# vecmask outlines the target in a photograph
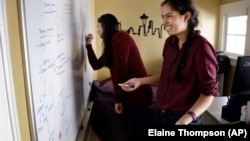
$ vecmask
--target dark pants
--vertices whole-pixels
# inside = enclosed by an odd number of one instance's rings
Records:
[[[129,141],[145,141],[145,134],[147,130],[147,128],[149,121],[149,109],[146,107],[130,107],[124,106],[123,111],[124,109],[124,112],[125,124],[128,135]]]
[[[183,115],[183,113],[169,112],[163,112],[160,110],[155,110],[153,116],[153,125],[157,125],[158,127],[158,125],[162,126],[167,125],[172,125],[170,124],[174,125]],[[202,123],[201,117],[198,117],[197,120],[196,120],[189,124],[191,125],[201,125]]]

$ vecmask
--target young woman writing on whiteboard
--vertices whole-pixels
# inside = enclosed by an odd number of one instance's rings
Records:
[[[210,105],[212,103],[214,96],[218,96],[218,83],[216,80],[216,75],[218,70],[218,66],[215,52],[211,44],[201,35],[199,30],[194,29],[198,24],[198,13],[192,0],[164,0],[161,5],[161,14],[163,21],[163,23],[169,36],[165,41],[163,52],[163,61],[162,70],[160,75],[151,76],[131,79],[122,84],[129,84],[134,85],[134,88],[121,87],[126,91],[132,91],[145,84],[149,84],[158,83],[157,96],[157,108],[154,113],[154,118],[153,122],[158,125],[175,124],[202,124],[200,116]]]
[[[134,77],[144,77],[148,75],[145,68],[137,46],[133,39],[126,32],[119,30],[119,25],[118,21],[114,15],[110,14],[104,14],[98,18],[97,31],[100,37],[103,41],[103,52],[101,56],[97,58],[92,48],[91,42],[93,38],[92,34],[89,34],[86,39],[86,45],[89,62],[94,70],[102,69],[100,68],[105,67],[109,68],[112,81],[114,88],[115,105],[114,108],[117,114],[121,114],[123,113],[129,137],[128,141],[139,141],[143,140],[143,136],[148,115],[148,107],[151,102],[152,98],[152,90],[151,85],[144,85],[140,87],[136,90],[132,92],[124,92],[118,84],[127,80]]]

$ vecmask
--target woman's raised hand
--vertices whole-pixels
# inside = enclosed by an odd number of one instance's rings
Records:
[[[93,35],[92,34],[88,34],[86,37],[86,45],[92,44],[91,43],[93,39]]]

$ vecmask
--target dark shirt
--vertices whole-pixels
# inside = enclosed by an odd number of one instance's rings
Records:
[[[121,31],[117,31],[112,38],[113,59],[112,66],[110,70],[111,77],[114,87],[114,91],[115,101],[118,102],[122,102],[124,105],[129,106],[147,106],[151,103],[152,97],[152,89],[150,85],[144,85],[137,89],[137,90],[130,92],[126,92],[122,90],[120,86],[118,86],[118,83],[122,83],[126,81],[131,78],[138,77],[144,77],[148,75],[147,73],[138,49],[134,40],[130,37],[128,33]],[[102,55],[98,60],[93,50],[91,45],[87,45],[87,48],[89,61],[91,65],[94,70],[98,70],[104,66],[102,58]]]
[[[166,39],[163,52],[163,65],[161,74],[159,84],[157,95],[157,107],[162,110],[167,111],[183,113],[190,109],[193,104],[198,100],[200,94],[218,96],[218,83],[216,80],[216,75],[218,70],[218,66],[215,52],[212,46],[205,38],[200,35],[200,31],[196,31],[194,39],[192,44],[188,51],[186,66],[181,70],[181,74],[184,78],[184,80],[180,82],[176,82],[174,76],[180,61],[180,58],[183,51],[183,47],[181,50],[178,47],[178,38],[175,36],[171,36]]]

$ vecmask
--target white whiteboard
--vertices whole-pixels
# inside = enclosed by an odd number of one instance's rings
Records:
[[[28,76],[30,103],[32,109],[31,114],[33,118],[33,125],[35,136],[35,140],[44,141],[71,141],[75,140],[87,105],[90,88],[89,82],[92,82],[92,69],[87,67],[85,61],[86,51],[82,50],[82,47],[85,43],[82,37],[87,32],[89,32],[90,19],[87,18],[90,13],[90,0],[23,0],[22,4],[24,37],[26,58],[27,76]],[[76,76],[74,72],[81,68],[83,65],[82,77]]]

